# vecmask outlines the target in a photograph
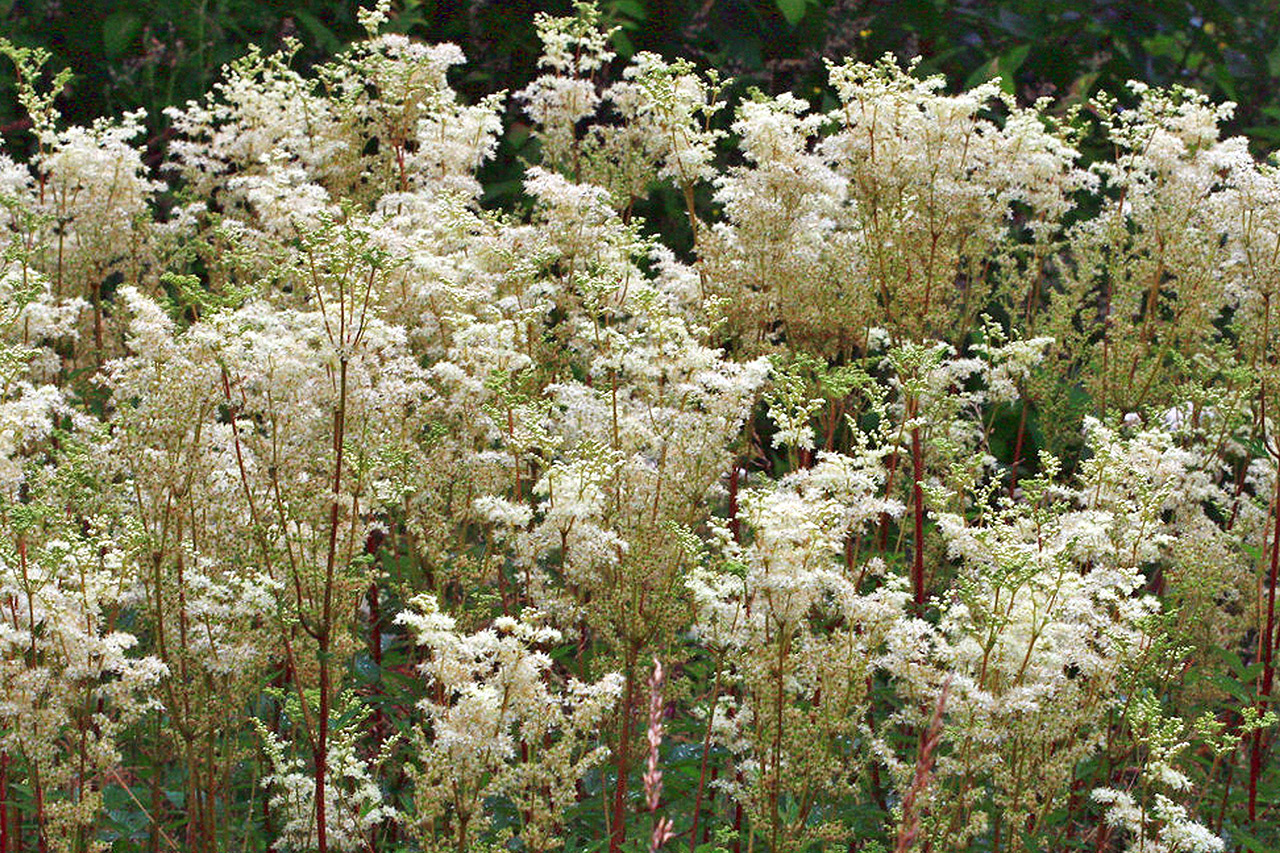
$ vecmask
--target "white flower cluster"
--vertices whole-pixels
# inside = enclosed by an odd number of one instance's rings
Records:
[[[327,809],[327,846],[336,851],[358,851],[367,849],[367,831],[384,821],[400,819],[397,810],[386,801],[374,775],[378,769],[358,753],[362,724],[367,716],[367,711],[353,715],[351,722],[334,733],[327,763],[325,794]],[[316,779],[313,771],[307,768],[302,760],[289,754],[289,745],[278,738],[258,721],[258,727],[272,771],[261,779],[261,785],[270,791],[268,805],[281,821],[277,842],[281,849],[303,852],[316,849],[317,839],[315,820]]]
[[[113,625],[126,596],[128,579],[120,546],[106,537],[91,535],[70,540],[50,539],[40,543],[36,530],[5,525],[6,546],[0,554],[0,600],[5,601],[5,615],[0,621],[0,679],[6,687],[0,702],[0,751],[7,755],[23,755],[31,767],[35,794],[44,810],[41,832],[53,851],[76,851],[76,839],[96,824],[103,806],[102,790],[86,783],[86,774],[109,773],[120,763],[123,733],[144,714],[160,707],[158,684],[170,673],[155,656],[130,654],[139,638]],[[91,849],[106,850],[105,845],[95,844]]]
[[[665,771],[646,805],[742,831],[769,851],[836,848],[860,831],[943,850],[1069,846],[1107,823],[1130,849],[1209,853],[1226,847],[1204,824],[1199,803],[1274,783],[1275,572],[1277,349],[1273,300],[1280,269],[1280,173],[1217,132],[1229,111],[1189,92],[1134,88],[1132,109],[1102,96],[1091,106],[1116,156],[1085,166],[1079,128],[1041,103],[1021,107],[993,81],[956,95],[890,60],[829,66],[834,101],[751,93],[727,115],[719,78],[645,52],[618,64],[599,7],[583,1],[572,18],[538,17],[542,76],[514,96],[532,124],[541,159],[521,173],[527,210],[486,210],[477,169],[496,155],[505,95],[465,103],[448,81],[463,53],[380,31],[394,13],[386,0],[359,17],[370,37],[305,74],[284,54],[250,51],[204,99],[168,113],[177,134],[160,173],[183,190],[158,222],[155,180],[138,145],[143,116],[62,129],[52,102],[22,82],[22,103],[37,106],[38,153],[25,165],[0,154],[0,768],[5,803],[54,850],[95,848],[127,759],[156,789],[185,779],[183,827],[194,851],[221,849],[226,815],[257,826],[244,778],[263,766],[270,844],[283,849],[553,850],[575,837],[577,816],[605,801],[616,850],[634,827],[645,672],[659,658],[669,679],[652,709],[650,783],[678,738],[700,745],[699,779]],[[635,214],[654,192],[681,207],[687,242]],[[1204,709],[1212,739],[1182,723],[1184,708]]]
[[[443,698],[421,700],[430,728],[429,738],[423,730],[415,736],[418,751],[413,774],[417,830],[425,846],[430,846],[432,826],[452,812],[459,825],[458,844],[465,847],[467,832],[483,833],[490,819],[483,809],[487,799],[503,793],[528,811],[518,840],[534,849],[544,850],[553,845],[560,810],[574,800],[574,786],[587,770],[605,759],[606,750],[593,744],[595,729],[622,693],[622,677],[613,673],[592,684],[570,679],[562,685],[552,683],[552,660],[542,649],[560,640],[559,631],[542,624],[540,614],[529,610],[518,619],[500,616],[489,628],[470,635],[459,634],[454,619],[440,611],[433,596],[417,596],[396,619],[431,656],[421,667],[431,693]]]

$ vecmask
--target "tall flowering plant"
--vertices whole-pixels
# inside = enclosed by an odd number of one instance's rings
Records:
[[[0,41],[35,136],[31,155],[0,154],[0,851],[181,850],[659,850],[1216,851],[1273,849],[1280,789],[1275,701],[1280,520],[1275,316],[1276,170],[1218,131],[1231,106],[1139,85],[1075,111],[1014,101],[993,81],[959,93],[892,60],[831,62],[829,91],[811,98],[749,91],[682,58],[615,57],[606,8],[581,1],[571,17],[537,16],[541,75],[523,90],[465,101],[450,84],[463,54],[389,33],[386,0],[360,14],[367,38],[305,72],[284,52],[248,51],[203,98],[168,112],[175,134],[156,169],[139,150],[140,115],[68,127],[41,54]],[[492,208],[483,171],[517,121],[532,137],[519,206]]]

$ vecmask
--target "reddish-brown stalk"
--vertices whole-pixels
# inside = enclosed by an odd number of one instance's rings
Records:
[[[162,818],[162,810],[164,802],[160,769],[163,758],[158,748],[153,758],[150,798],[152,826],[148,842],[148,853],[158,853],[160,838],[163,831],[160,822]],[[158,746],[161,742],[161,736],[160,722],[158,715],[155,721],[153,735],[154,741]],[[0,848],[0,853],[8,852]]]
[[[781,768],[782,758],[783,705],[785,698],[785,665],[790,643],[790,634],[785,631],[779,639],[778,654],[774,672],[776,692],[774,697],[775,703],[774,736],[772,747],[772,766],[769,778],[769,795],[771,819],[771,837],[770,850],[777,850],[780,825]]]
[[[339,511],[344,462],[349,364],[352,352],[359,346],[365,330],[370,298],[379,267],[372,264],[363,285],[363,305],[357,310],[356,294],[352,292],[350,306],[346,301],[345,288],[338,288],[337,326],[336,333],[330,322],[313,255],[310,259],[312,280],[330,342],[337,350],[338,360],[337,405],[334,413],[332,438],[335,461],[330,493],[329,528],[320,618],[313,633],[318,645],[317,656],[319,687],[317,725],[313,753],[316,777],[315,794],[316,837],[318,853],[328,853],[326,793],[329,717],[332,696],[330,655],[334,624],[333,590],[337,571]]]
[[[409,187],[406,168],[405,149],[403,143],[397,142],[394,146],[395,157],[398,173],[399,186],[401,192],[407,192]]]
[[[870,783],[872,798],[881,811],[888,815],[890,810],[880,774],[878,761],[872,760],[870,764]],[[865,682],[868,701],[865,718],[868,729],[874,737],[876,733],[875,708],[872,676],[867,676]]]
[[[44,788],[40,776],[38,764],[28,756],[28,762],[31,769],[33,791],[35,800],[35,813],[37,828],[37,840],[39,853],[47,853],[49,849],[45,814],[45,797]]]
[[[1274,523],[1271,540],[1269,569],[1267,576],[1267,595],[1265,625],[1260,641],[1260,656],[1262,667],[1257,707],[1260,716],[1268,710],[1274,679],[1274,658],[1276,587],[1280,577],[1280,447],[1276,453],[1277,471],[1272,507]],[[1262,769],[1262,754],[1264,750],[1262,726],[1253,731],[1250,760],[1250,773],[1248,793],[1248,813],[1251,824],[1257,820],[1257,791]]]
[[[711,834],[710,822],[704,824],[702,832],[702,844],[707,844],[710,840],[710,832]],[[710,771],[710,783],[714,786],[719,776],[719,767],[713,766]],[[714,795],[713,797],[713,805],[714,803]]]
[[[1021,409],[1018,428],[1016,434],[1015,445],[1010,465],[1009,496],[1013,497],[1016,492],[1018,474],[1017,469],[1022,460],[1022,453],[1026,428],[1027,412],[1027,401],[1024,396],[1021,402]]]
[[[95,350],[95,360],[100,367],[104,361],[104,340],[103,317],[101,294],[101,283],[96,283],[90,286],[91,301],[93,314],[93,331]]]
[[[37,654],[33,597],[30,593],[30,583],[26,537],[20,534],[17,538],[17,548],[23,585],[26,590],[30,644],[27,654],[27,665],[34,668],[38,659]],[[48,853],[48,843],[44,802],[44,790],[39,770],[39,764],[29,756],[26,756],[31,776],[31,782],[34,800],[39,853]],[[18,827],[18,837],[16,846],[20,846],[20,823]]]
[[[631,720],[635,703],[635,668],[640,646],[633,641],[627,648],[625,667],[625,688],[623,705],[619,714],[619,725],[618,746],[615,761],[617,776],[614,793],[610,831],[609,853],[621,853],[625,840],[626,829],[625,824],[628,783]]]
[[[741,853],[741,833],[744,816],[744,812],[741,803],[735,801],[734,809],[732,853]],[[742,776],[739,771],[735,776],[737,784],[742,784]]]
[[[379,590],[377,580],[372,580],[368,590],[370,646],[370,653],[374,668],[376,682],[371,689],[374,694],[380,697],[382,690],[382,621]],[[377,701],[373,716],[373,733],[376,747],[381,748],[385,731],[386,721],[382,708],[382,701]],[[376,558],[382,546],[384,535],[381,530],[373,530],[366,539],[365,553],[370,556]]]
[[[328,853],[326,802],[327,742],[331,696],[330,673],[330,647],[332,635],[333,588],[336,571],[338,519],[341,481],[343,471],[348,362],[349,358],[344,351],[339,358],[338,406],[334,414],[333,442],[335,453],[335,462],[330,504],[329,531],[321,614],[317,630],[319,681],[319,700],[317,734],[314,753],[316,779],[315,792],[316,836],[318,853]]]
[[[196,727],[192,722],[193,714],[190,704],[190,690],[184,690],[182,695],[183,715],[186,725],[180,732],[186,744],[186,754],[189,771],[187,775],[188,791],[186,803],[188,815],[186,843],[191,850],[201,850],[211,846],[214,829],[213,824],[205,820],[205,811],[201,806],[202,798],[211,796],[211,792],[200,790],[199,765],[195,742],[197,736]],[[189,616],[186,598],[186,570],[183,550],[179,547],[176,552],[179,640],[179,677],[182,684],[189,684],[191,678],[187,664],[190,656],[189,645]],[[180,543],[183,537],[183,514],[176,510],[174,514],[176,528],[175,539]]]
[[[828,411],[828,416],[826,420],[826,424],[824,440],[824,449],[828,452],[833,452],[835,449],[835,443],[837,430],[841,414],[843,414],[844,404],[844,400],[833,400]]]
[[[9,757],[7,752],[0,752],[0,853],[8,853],[10,847],[9,840],[10,833],[8,820],[9,816],[8,807],[8,771]]]
[[[21,853],[23,848],[22,843],[22,811],[18,803],[14,802],[11,807],[9,821],[12,831],[12,842],[11,853]]]
[[[713,722],[722,680],[723,651],[717,658],[716,671],[703,739],[699,775],[694,804],[692,827],[690,831],[690,853],[694,853],[698,843],[698,828],[707,775]]]

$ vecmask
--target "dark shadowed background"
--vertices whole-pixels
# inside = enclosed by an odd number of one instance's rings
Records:
[[[1181,83],[1240,105],[1229,131],[1247,134],[1263,151],[1280,143],[1280,112],[1275,83],[1280,67],[1280,17],[1275,0],[1211,0],[1138,3],[1125,0],[1004,0],[1000,2],[922,0],[600,0],[607,19],[621,27],[615,43],[621,58],[643,49],[687,57],[772,93],[789,90],[812,99],[823,97],[823,57],[873,59],[889,51],[904,59],[920,54],[923,71],[944,73],[955,88],[1001,74],[1022,100],[1048,95],[1064,103],[1078,102],[1099,89],[1115,91],[1130,77],[1155,85]],[[293,36],[304,45],[297,61],[308,64],[333,53],[359,34],[352,0],[0,0],[0,33],[19,44],[44,46],[54,54],[52,65],[70,67],[76,74],[61,106],[68,121],[77,123],[139,107],[147,108],[153,135],[164,131],[163,107],[199,96],[217,79],[221,65],[242,54],[251,42],[271,50]],[[534,12],[570,13],[568,0],[400,0],[392,27],[422,40],[458,42],[471,60],[454,82],[466,97],[524,86],[534,74],[538,47],[532,23]],[[21,146],[22,118],[14,103],[12,69],[0,70],[0,126],[10,147]]]

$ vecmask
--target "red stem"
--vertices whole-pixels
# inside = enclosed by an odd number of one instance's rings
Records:
[[[1021,461],[1022,452],[1024,441],[1027,413],[1027,406],[1025,398],[1022,402],[1020,418],[1016,436],[1015,446],[1010,467],[1010,478],[1009,493],[1011,498],[1015,494],[1017,482],[1017,469]]]
[[[690,853],[696,853],[698,841],[698,833],[699,819],[705,790],[714,716],[721,686],[722,670],[718,660],[716,673],[704,735],[698,783],[693,810],[693,820],[690,832]]]
[[[348,361],[344,355],[339,361],[339,391],[338,406],[334,414],[334,447],[336,456],[330,506],[329,535],[320,624],[317,632],[319,677],[319,716],[314,758],[316,776],[315,797],[316,834],[318,853],[328,853],[326,801],[327,750],[330,704],[330,643],[332,635],[332,602],[337,556],[338,511],[343,470]]]
[[[8,801],[8,776],[7,772],[9,761],[8,753],[0,753],[0,853],[8,853],[9,848]]]
[[[326,792],[328,719],[329,703],[329,669],[326,662],[329,654],[328,632],[327,627],[322,630],[319,646],[320,667],[319,676],[320,701],[317,742],[314,753],[316,780],[315,791],[315,802],[317,850],[321,853],[328,853],[327,836]]]
[[[33,783],[37,829],[38,853],[48,853],[48,842],[45,815],[45,799],[43,786],[37,773],[33,773]]]
[[[625,823],[628,783],[631,718],[635,699],[634,692],[634,665],[637,652],[633,650],[628,653],[624,701],[620,716],[619,744],[616,759],[617,776],[614,794],[612,821],[610,830],[609,853],[621,853],[625,840]]]
[[[382,622],[378,584],[376,580],[370,582],[368,591],[370,644],[370,653],[374,666],[376,682],[371,690],[374,694],[380,696],[382,692]],[[376,746],[381,749],[386,726],[386,720],[382,708],[382,702],[377,702],[373,717],[373,732]],[[376,557],[382,545],[384,534],[379,530],[374,529],[367,537],[365,546],[366,554]]]
[[[743,809],[741,803],[735,802],[734,812],[732,853],[741,853],[741,832],[743,821]],[[737,777],[739,784],[741,781],[741,774],[738,772]]]
[[[1277,582],[1280,578],[1280,457],[1278,457],[1273,509],[1274,525],[1271,545],[1265,629],[1261,641],[1260,655],[1263,667],[1257,707],[1260,716],[1267,711],[1274,680],[1275,603]],[[1257,791],[1262,768],[1263,746],[1262,731],[1261,726],[1254,731],[1251,750],[1248,807],[1250,824],[1256,821],[1257,809]]]
[[[911,573],[915,607],[918,614],[923,612],[926,597],[924,575],[924,557],[923,552],[924,530],[924,499],[922,486],[923,472],[923,450],[918,426],[914,426],[912,431],[913,494],[915,507],[914,518],[913,564]],[[912,418],[916,407],[912,405]]]

